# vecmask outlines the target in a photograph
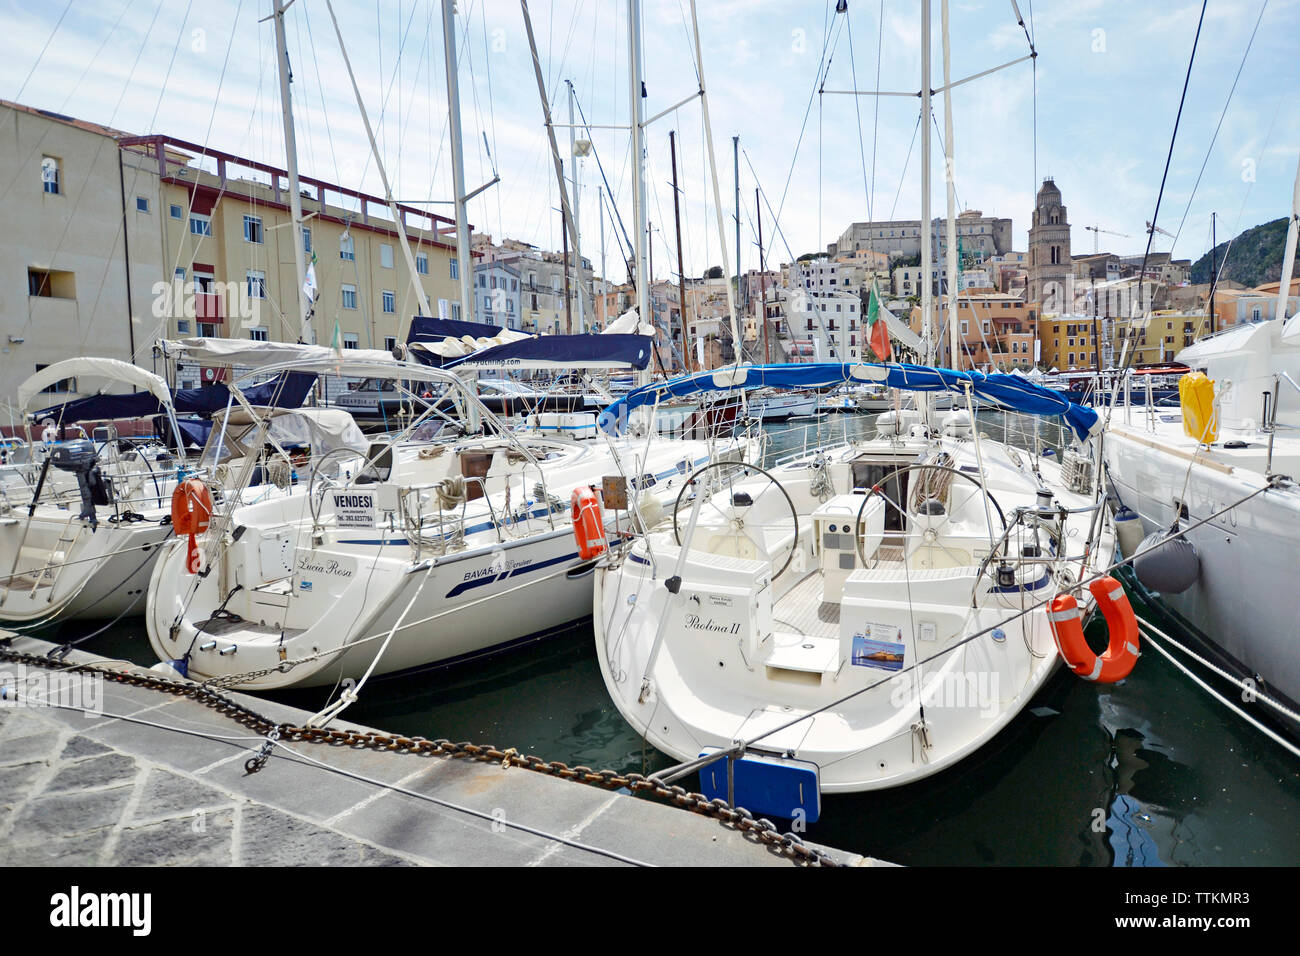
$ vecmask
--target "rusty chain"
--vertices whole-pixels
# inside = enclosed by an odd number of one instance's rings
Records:
[[[757,817],[743,807],[733,807],[721,798],[711,799],[677,785],[668,785],[638,773],[597,770],[582,765],[571,767],[561,761],[547,761],[535,755],[519,753],[515,748],[499,749],[493,745],[366,731],[306,727],[276,722],[204,684],[165,677],[156,673],[114,669],[88,664],[61,665],[63,671],[95,674],[118,683],[155,690],[194,700],[273,741],[296,741],[424,756],[461,757],[499,764],[502,768],[514,767],[606,789],[622,789],[712,818],[747,835],[798,865],[832,867],[842,865],[820,849],[807,845],[795,832],[781,833],[769,819]],[[50,659],[0,646],[0,661],[47,668],[55,664]],[[269,742],[245,766],[250,774],[261,769],[269,752]]]

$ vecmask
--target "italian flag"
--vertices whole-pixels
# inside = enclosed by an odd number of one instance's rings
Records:
[[[866,319],[866,324],[868,332],[868,342],[872,351],[881,362],[886,361],[890,358],[891,350],[889,334],[886,321],[881,312],[880,297],[877,282],[874,278],[869,293],[869,300]]]

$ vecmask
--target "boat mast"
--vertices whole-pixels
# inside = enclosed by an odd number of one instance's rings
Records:
[[[700,98],[708,160],[711,176],[715,210],[718,227],[722,262],[727,262],[726,233],[714,148],[708,100],[704,78],[701,47],[696,5],[696,0],[691,0],[691,20],[695,51],[696,67],[700,85]],[[729,280],[725,284],[733,345],[733,364],[739,366],[742,361],[742,340],[739,333],[735,301],[735,289]],[[742,405],[747,401],[746,394],[743,390],[741,396]]]
[[[569,115],[570,165],[572,189],[573,229],[573,262],[572,273],[578,286],[582,287],[582,258],[580,248],[580,210],[579,167],[576,143],[576,129],[574,117],[574,104],[576,96],[572,82],[566,79],[569,93],[568,111]],[[582,295],[578,294],[577,301],[578,323],[577,332],[586,332]]]
[[[1276,309],[1277,318],[1281,321],[1286,319],[1286,309],[1289,299],[1289,293],[1294,266],[1297,244],[1297,226],[1300,221],[1300,167],[1298,165],[1289,220]]]
[[[1214,298],[1217,279],[1216,247],[1217,243],[1217,214],[1212,212],[1212,236],[1211,259],[1211,280],[1209,294],[1209,332],[1212,336],[1215,331],[1215,325],[1216,319]]]
[[[452,158],[457,257],[462,321],[474,321],[473,301],[471,288],[472,266],[465,186],[457,59],[455,44],[455,0],[442,0],[442,11],[449,118],[449,136]]]
[[[960,349],[957,284],[958,250],[955,222],[955,198],[953,133],[950,74],[949,0],[941,0],[941,32],[943,68],[945,128],[944,132],[946,199],[946,246],[947,320],[949,327],[950,358],[951,368],[960,369]],[[929,0],[924,5],[929,7]]]
[[[930,82],[930,0],[923,0],[921,7],[921,114],[921,264],[922,278],[921,301],[923,332],[926,351],[926,364],[935,365],[935,346],[933,333],[932,296],[932,264],[930,202],[930,171],[931,151],[930,128],[931,97]]]
[[[691,370],[691,350],[686,317],[686,294],[680,212],[680,190],[678,185],[675,137],[675,130],[670,130],[669,134],[674,204],[674,212],[679,284],[679,319],[682,330],[682,357],[684,369],[688,374]]]
[[[764,363],[771,363],[770,346],[768,332],[765,299],[765,257],[763,241],[760,193],[757,186],[755,192],[758,234],[760,295],[759,310],[763,341]]]
[[[646,188],[644,174],[644,89],[641,56],[641,0],[628,0],[628,21],[630,120],[634,237],[634,262],[636,306],[640,323],[650,322],[649,297],[649,277],[646,272],[647,242]],[[648,383],[649,374],[642,372],[639,377],[644,377],[643,385]]]
[[[303,221],[296,151],[296,141],[290,89],[291,76],[283,18],[286,5],[283,0],[274,0],[273,14],[279,66],[278,73],[284,130],[292,230],[291,243],[293,247],[300,323],[299,342],[314,344],[315,338],[309,317],[311,305],[306,292],[306,268],[302,226]]]

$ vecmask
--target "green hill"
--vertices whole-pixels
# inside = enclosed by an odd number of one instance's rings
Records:
[[[1287,226],[1287,219],[1283,217],[1248,229],[1229,242],[1222,243],[1213,249],[1214,261],[1221,266],[1220,280],[1232,280],[1250,288],[1280,279]],[[1211,253],[1207,252],[1191,266],[1191,283],[1205,283],[1211,280]],[[1223,266],[1225,252],[1229,258]]]

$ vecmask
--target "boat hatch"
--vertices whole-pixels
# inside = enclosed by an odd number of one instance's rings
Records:
[[[904,529],[903,515],[895,505],[905,502],[910,474],[897,475],[898,470],[916,462],[918,456],[911,454],[904,456],[864,456],[851,461],[853,489],[870,489],[879,485],[886,499],[884,531],[902,533]]]
[[[701,793],[709,799],[728,799],[728,765],[734,763],[734,805],[758,814],[791,819],[798,817],[808,823],[817,822],[820,812],[820,782],[818,765],[808,761],[750,752],[737,759],[725,757],[700,769]],[[701,757],[717,752],[719,748],[707,748],[700,753]]]

